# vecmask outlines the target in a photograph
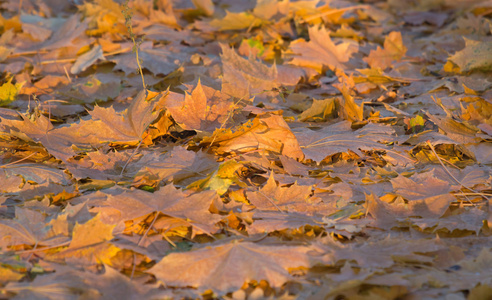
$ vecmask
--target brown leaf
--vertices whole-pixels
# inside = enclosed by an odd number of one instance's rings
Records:
[[[225,96],[221,92],[206,86],[202,86],[200,79],[197,85],[194,89],[191,94],[185,93],[184,101],[180,102],[176,101],[166,101],[165,106],[170,112],[175,121],[180,124],[183,129],[205,131],[212,132],[216,129],[221,128],[225,128],[226,122],[232,115],[232,111],[234,108],[234,104],[229,97]]]
[[[464,38],[466,44],[465,48],[457,52],[453,55],[448,58],[448,60],[454,63],[459,67],[461,72],[466,72],[476,70],[480,70],[487,71],[492,68],[492,61],[490,60],[490,56],[492,53],[492,42],[488,41],[477,41]]]
[[[90,50],[79,57],[70,70],[71,74],[77,74],[85,70],[99,60],[106,60],[103,54],[102,48],[99,44]]]
[[[383,49],[379,47],[375,50],[371,50],[371,51],[368,57],[363,59],[370,65],[371,68],[379,68],[383,70],[392,66],[393,61],[399,61],[405,54],[407,50],[402,41],[402,37],[400,32],[393,31],[385,38],[384,45]]]
[[[333,42],[330,36],[330,32],[324,27],[313,26],[308,28],[310,40],[309,43],[302,39],[295,40],[290,45],[290,50],[296,55],[289,63],[299,66],[312,68],[319,72],[321,72],[323,66],[326,66],[333,70],[336,69],[345,69],[347,63],[352,55],[358,51],[358,45],[354,43],[344,42],[337,44]]]
[[[436,177],[433,171],[417,174],[409,178],[401,175],[395,178],[391,179],[391,182],[396,194],[400,195],[408,200],[416,200],[434,196],[441,195],[449,194],[452,190],[452,189],[448,182],[440,179]]]
[[[385,141],[393,140],[394,129],[389,126],[371,123],[360,129],[352,131],[351,126],[351,122],[346,121],[333,124],[316,131],[308,129],[299,129],[293,132],[298,139],[302,149],[307,158],[320,162],[326,157],[333,154],[346,152],[350,150],[362,156],[360,150],[387,150],[391,149],[383,143]]]
[[[162,74],[166,75],[171,73],[175,70],[179,68],[181,63],[189,60],[190,56],[189,49],[181,47],[178,49],[171,49],[168,47],[155,47],[150,43],[145,43],[140,46],[139,57],[141,60],[141,67],[147,69],[155,75]],[[127,74],[135,73],[139,68],[135,58],[135,54],[130,52],[129,53],[113,57],[107,59],[116,63],[115,70],[121,70]]]
[[[82,23],[79,21],[81,16],[77,14],[75,14],[67,19],[63,25],[59,26],[57,31],[52,34],[50,39],[36,45],[29,47],[31,51],[44,49],[45,50],[51,50],[69,46],[71,45],[73,40],[82,35],[87,28],[87,22]],[[27,49],[23,49],[24,52]]]
[[[247,226],[247,230],[248,234],[261,234],[270,233],[276,231],[286,230],[293,229],[297,229],[307,225],[314,226],[321,226],[323,222],[317,218],[294,212],[289,212],[288,214],[277,211],[269,211],[255,211],[253,217],[253,223]]]
[[[238,289],[246,282],[253,280],[267,280],[272,287],[279,287],[286,282],[294,278],[289,274],[288,268],[307,267],[311,264],[306,253],[309,248],[298,246],[264,246],[248,242],[235,242],[229,244],[212,246],[185,253],[172,253],[165,257],[148,271],[168,286],[192,286],[197,288],[201,291],[209,288],[220,293],[226,293]]]
[[[78,223],[74,226],[72,234],[72,240],[68,248],[64,249],[58,253],[48,254],[48,260],[59,261],[64,261],[70,263],[79,264],[87,266],[94,265],[102,262],[109,263],[111,259],[120,249],[110,244],[109,241],[113,239],[113,230],[116,225],[110,225],[102,222],[100,215],[97,215],[82,225]]]
[[[16,218],[12,220],[4,219],[0,221],[0,233],[2,237],[0,240],[0,247],[5,251],[9,250],[6,248],[15,246],[17,247],[26,246],[33,247],[52,246],[66,242],[67,237],[60,235],[60,232],[55,231],[47,223],[46,216],[39,212],[29,209],[17,207],[15,210],[16,214]]]
[[[22,115],[24,122],[18,121],[1,119],[3,126],[8,126],[27,135],[32,139],[41,143],[52,155],[61,160],[66,161],[77,153],[73,146],[75,145],[80,148],[88,148],[105,143],[137,143],[142,139],[142,135],[152,121],[159,116],[158,112],[153,112],[159,98],[163,95],[147,100],[147,91],[141,91],[126,110],[120,113],[115,112],[113,108],[103,108],[96,106],[94,110],[90,112],[92,119],[75,124],[68,127],[61,127],[54,129],[50,121],[42,115],[33,121],[26,116]]]
[[[237,151],[242,152],[252,151],[258,149],[266,150],[281,154],[296,159],[302,159],[304,156],[294,135],[286,123],[280,115],[267,115],[259,116],[251,120],[239,127],[236,131],[224,130],[215,132],[212,137],[203,138],[203,143],[209,143],[213,142],[212,146],[217,147],[216,151],[225,152]]]
[[[144,216],[154,212],[158,212],[165,215],[211,226],[221,219],[219,215],[213,215],[209,212],[209,208],[214,198],[219,196],[215,191],[205,191],[200,193],[188,194],[176,188],[170,184],[153,193],[146,192],[141,190],[130,190],[118,195],[113,195],[109,194],[106,202],[104,206],[108,206],[120,211],[122,220],[130,220]]]
[[[309,211],[310,206],[314,208],[309,198],[311,193],[312,187],[310,186],[301,186],[296,183],[294,185],[287,187],[283,187],[277,186],[272,172],[266,184],[258,191],[246,193],[248,200],[257,208],[261,210],[276,211],[299,212]]]
[[[262,63],[252,58],[248,60],[241,57],[232,49],[228,45],[220,44],[222,50],[221,61],[222,59],[223,69],[222,93],[247,101],[248,101],[251,96],[263,97],[262,93],[270,91],[279,86],[276,82],[278,75],[277,69],[275,63],[271,68]]]
[[[221,19],[214,19],[208,23],[218,31],[233,30],[237,30],[246,29],[252,27],[260,26],[263,21],[251,14],[246,12],[235,13],[226,11],[226,15]]]
[[[143,176],[146,174],[152,174],[156,176],[161,180],[167,181],[171,181],[178,186],[187,186],[192,182],[208,176],[210,172],[211,172],[217,168],[218,164],[213,157],[203,152],[197,152],[189,151],[182,147],[173,147],[173,150],[163,155],[156,156],[148,154],[145,156],[152,159],[145,159],[140,163],[142,167],[136,176]]]
[[[324,259],[327,263],[332,264],[342,259],[349,260],[355,260],[361,268],[366,268],[374,267],[381,268],[387,268],[393,265],[401,257],[415,261],[427,262],[431,261],[428,256],[422,255],[425,253],[434,252],[446,248],[440,241],[425,239],[413,240],[409,240],[394,238],[388,236],[381,240],[374,240],[356,244],[349,244],[345,245],[341,243],[333,241],[330,237],[324,239],[325,246],[320,246],[325,249],[326,253]]]

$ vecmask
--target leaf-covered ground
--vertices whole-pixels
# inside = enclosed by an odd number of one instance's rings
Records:
[[[0,3],[0,260],[0,298],[14,299],[350,299],[488,299],[492,293],[492,218],[490,214],[492,151],[492,5],[491,1],[421,0],[412,1],[346,0],[132,0],[127,8],[118,0],[5,0]]]

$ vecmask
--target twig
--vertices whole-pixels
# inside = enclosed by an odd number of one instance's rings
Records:
[[[157,219],[160,213],[160,211],[157,211],[155,216],[153,220],[144,234],[140,239],[138,243],[137,242],[137,246],[140,246],[140,244],[147,235],[148,233],[155,223],[155,222]]]
[[[22,161],[27,159],[32,156],[38,153],[39,152],[35,152],[17,161],[6,164],[2,166],[0,166],[0,168],[5,168],[11,165],[16,164]]]
[[[127,166],[138,150],[142,143],[143,139],[140,139],[140,141],[137,147],[133,152],[127,161],[122,169],[121,174],[120,172],[120,176],[122,176]]]

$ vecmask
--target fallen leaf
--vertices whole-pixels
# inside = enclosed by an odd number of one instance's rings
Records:
[[[245,152],[260,149],[282,154],[295,159],[302,159],[304,156],[294,135],[282,117],[277,115],[263,115],[255,118],[245,123],[234,131],[228,130],[216,131],[212,137],[208,137],[203,140],[204,143],[211,143],[220,153],[236,151]]]
[[[294,58],[289,63],[299,66],[312,68],[321,73],[322,67],[326,66],[333,70],[336,69],[345,69],[347,63],[352,55],[358,51],[358,47],[357,44],[347,42],[343,42],[339,44],[335,44],[330,37],[330,32],[324,27],[313,26],[308,28],[310,41],[308,42],[302,39],[296,40],[290,44],[289,48],[294,54]]]
[[[384,125],[370,124],[362,128],[355,131],[351,131],[351,122],[345,121],[336,123],[317,131],[309,129],[304,129],[293,131],[298,139],[302,150],[306,157],[315,161],[320,162],[328,156],[338,153],[349,151],[349,150],[361,155],[360,150],[380,149],[381,150],[390,150],[390,148],[384,144],[384,140],[392,140],[391,136],[394,132],[392,128]]]
[[[247,12],[234,13],[232,12],[226,11],[226,15],[221,19],[215,19],[209,22],[209,25],[219,31],[232,30],[238,30],[251,28],[259,26],[264,22],[260,19],[256,17],[252,14]]]
[[[71,74],[78,74],[83,71],[84,71],[89,67],[99,60],[106,60],[103,54],[102,47],[98,45],[94,47],[91,50],[86,53],[85,53],[78,58],[70,70]]]
[[[266,280],[273,287],[279,287],[286,282],[295,279],[288,273],[288,268],[307,267],[311,264],[307,255],[308,248],[299,246],[265,246],[247,242],[235,242],[227,244],[210,246],[186,253],[172,253],[167,255],[147,272],[155,275],[157,279],[163,282],[167,285],[180,287],[191,286],[203,290],[209,288],[222,294],[239,289],[244,283],[253,280]]]
[[[249,98],[253,96],[262,97],[262,93],[270,91],[274,88],[279,87],[276,81],[278,73],[275,63],[271,68],[264,64],[251,58],[248,60],[239,56],[235,50],[224,44],[220,44],[222,51],[221,58],[223,66],[223,70],[222,93],[238,98],[244,101],[249,101]]]
[[[400,32],[392,31],[385,39],[384,44],[384,48],[380,48],[379,45],[376,50],[371,50],[371,51],[368,57],[363,59],[370,65],[371,68],[379,68],[383,70],[387,68],[392,67],[393,61],[399,61],[406,53],[407,49],[404,45],[402,40],[402,36]]]
[[[212,132],[216,129],[226,127],[226,123],[231,116],[234,108],[234,104],[229,97],[225,96],[221,92],[206,86],[202,86],[200,79],[191,94],[186,93],[183,102],[172,101],[166,101],[165,106],[170,112],[175,121],[179,123],[185,130],[195,130]]]
[[[119,210],[123,220],[130,220],[145,216],[151,213],[157,212],[174,218],[178,218],[197,223],[197,227],[201,223],[210,226],[214,224],[220,220],[220,216],[211,214],[209,208],[214,198],[219,196],[215,191],[206,191],[189,195],[170,184],[155,192],[151,193],[140,190],[131,190],[117,196],[109,194],[107,200],[104,205]]]
[[[464,38],[465,42],[465,48],[459,51],[458,51],[448,58],[448,61],[451,61],[459,67],[461,72],[466,72],[478,70],[487,71],[492,68],[492,60],[489,58],[492,53],[492,42],[488,41],[477,41]]]
[[[258,191],[250,191],[246,193],[248,199],[256,208],[261,210],[295,212],[302,213],[312,205],[309,198],[312,190],[312,186],[301,186],[296,183],[294,185],[287,187],[279,187],[276,183],[272,172],[266,184]]]

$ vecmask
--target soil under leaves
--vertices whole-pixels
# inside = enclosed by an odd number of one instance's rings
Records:
[[[132,0],[125,11],[123,1],[7,0],[0,4],[0,227],[0,298],[11,299],[215,299],[449,299],[488,299],[492,293],[491,187],[492,147],[492,5],[490,1],[423,0],[419,1],[283,0]]]

